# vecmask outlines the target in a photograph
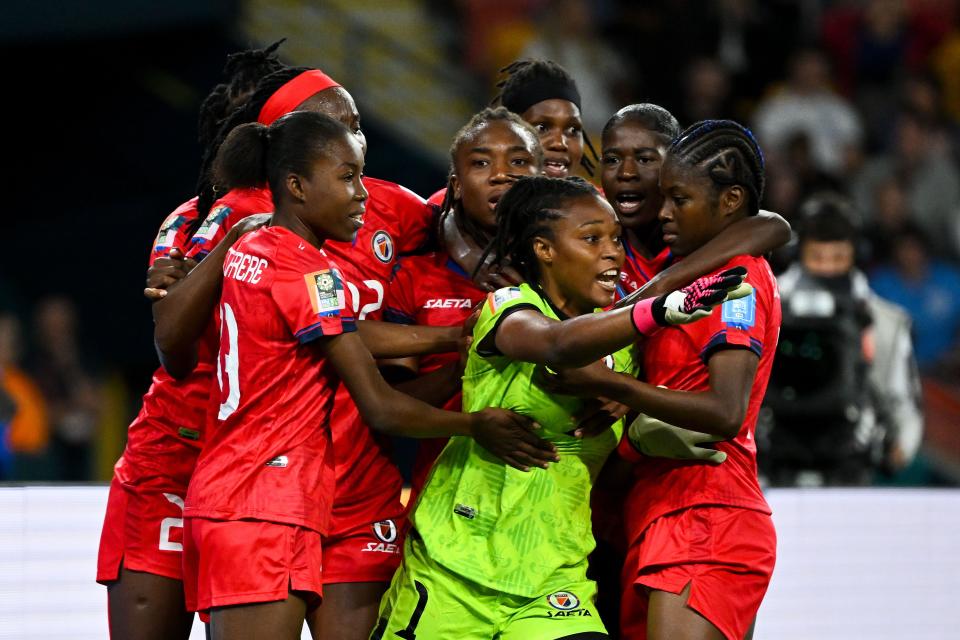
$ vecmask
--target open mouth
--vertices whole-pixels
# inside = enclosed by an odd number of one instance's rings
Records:
[[[614,199],[617,204],[617,208],[619,212],[625,215],[632,215],[637,213],[642,206],[645,200],[644,196],[638,192],[630,191],[625,191],[617,194]]]
[[[350,214],[349,217],[356,227],[358,229],[363,226],[363,221],[365,210],[361,210]]]
[[[619,271],[616,269],[610,269],[603,272],[596,277],[596,280],[603,289],[609,292],[615,292],[619,277]]]
[[[544,159],[544,172],[550,177],[566,177],[569,172],[570,160],[567,158],[549,157]]]
[[[506,191],[500,191],[490,195],[488,198],[488,205],[491,211],[494,211],[499,201],[502,197]]]

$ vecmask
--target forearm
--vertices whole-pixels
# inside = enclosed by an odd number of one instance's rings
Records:
[[[461,387],[461,375],[457,363],[450,363],[431,373],[393,385],[397,390],[432,406],[439,407],[445,404]]]
[[[413,325],[404,325],[378,321],[364,320],[357,323],[359,335],[366,347],[375,358],[396,358],[440,353],[457,352],[462,331],[460,327],[432,327]]]
[[[473,414],[444,411],[386,385],[381,393],[376,394],[380,399],[376,407],[361,407],[361,413],[373,429],[384,434],[418,438],[448,437],[472,434]]]
[[[638,298],[654,297],[685,286],[702,276],[717,270],[739,255],[761,256],[782,246],[790,241],[791,231],[789,223],[777,214],[761,210],[758,215],[741,219],[725,228],[703,246],[657,275],[638,290]]]
[[[228,235],[203,261],[186,276],[172,286],[165,297],[153,303],[152,307],[155,323],[155,344],[163,366],[175,377],[184,377],[196,363],[196,345],[210,321],[220,296],[223,263],[232,242],[232,236]]]
[[[639,336],[632,319],[632,308],[627,308],[581,316],[559,323],[553,323],[545,340],[548,345],[542,363],[552,368],[573,368],[585,366],[619,350],[635,341]]]
[[[735,437],[739,431],[743,420],[743,415],[739,408],[713,391],[691,392],[664,389],[645,383],[623,374],[615,374],[605,390],[605,394],[635,410],[676,426],[729,439]]]

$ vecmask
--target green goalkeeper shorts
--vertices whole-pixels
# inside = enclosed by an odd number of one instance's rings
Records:
[[[607,633],[595,607],[596,584],[588,578],[532,599],[489,589],[451,572],[431,559],[416,531],[412,530],[406,540],[402,563],[381,603],[378,623],[370,640],[442,640],[446,639],[467,640],[555,640],[582,633]]]

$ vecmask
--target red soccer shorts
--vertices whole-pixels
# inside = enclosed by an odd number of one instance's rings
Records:
[[[399,566],[401,558],[400,554],[408,525],[406,517],[401,511],[399,515],[365,523],[346,531],[333,534],[323,539],[324,559],[323,584],[329,584],[364,582],[389,582]]]
[[[188,468],[184,474],[179,472],[163,473],[153,470],[135,469],[121,457],[116,466],[114,477],[111,483],[98,556],[97,582],[106,583],[118,579],[121,565],[129,569],[182,580],[183,504],[187,482],[195,460],[194,452],[191,460],[181,460],[180,464]],[[192,452],[184,450],[185,455]]]
[[[184,564],[184,586],[188,611],[205,611],[215,607],[285,600],[292,590],[312,595],[310,606],[319,605],[322,594],[323,555],[320,534],[314,530],[292,525],[252,520],[225,521],[202,518],[187,518],[185,525]]]
[[[629,550],[622,577],[621,632],[624,638],[647,640],[648,589],[653,589],[678,594],[689,584],[690,590],[687,604],[720,630],[728,640],[742,640],[755,617],[770,581],[776,557],[776,537],[771,517],[760,512],[742,508],[705,506],[690,508],[663,516],[653,521]]]

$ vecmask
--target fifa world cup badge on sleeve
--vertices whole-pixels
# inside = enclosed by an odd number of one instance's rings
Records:
[[[750,295],[743,298],[728,301],[723,303],[721,321],[736,328],[746,329],[754,327],[756,319],[756,300],[754,291]]]
[[[335,269],[327,269],[304,275],[306,281],[309,294],[315,312],[321,316],[335,315],[345,308],[344,290],[341,277]]]
[[[521,297],[521,290],[517,287],[507,287],[498,290],[492,293],[489,298],[491,309],[491,311],[495,313],[502,305],[509,301]]]

